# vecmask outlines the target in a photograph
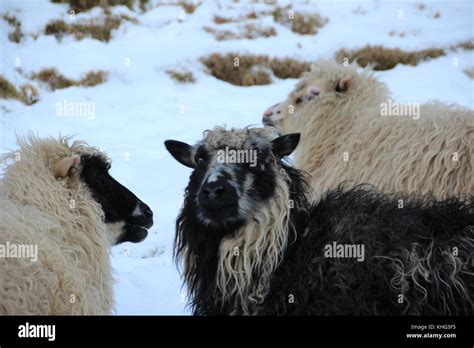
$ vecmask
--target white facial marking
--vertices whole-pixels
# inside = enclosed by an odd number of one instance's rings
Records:
[[[143,211],[141,209],[139,204],[137,204],[133,212],[132,211],[132,216],[134,216],[134,217],[143,215]]]
[[[218,181],[218,180],[220,176],[220,172],[219,171],[215,171],[211,173],[208,177],[206,181],[208,183],[210,183]]]

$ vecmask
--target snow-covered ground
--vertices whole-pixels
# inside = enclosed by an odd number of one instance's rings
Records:
[[[329,22],[316,35],[302,36],[273,21],[270,15],[256,21],[276,27],[278,36],[251,40],[216,41],[212,35],[202,30],[202,26],[216,26],[212,21],[213,16],[237,17],[253,10],[269,10],[273,6],[261,3],[222,1],[205,1],[191,14],[184,14],[180,6],[153,6],[160,1],[152,1],[148,12],[132,11],[123,6],[113,8],[112,13],[124,13],[139,20],[138,24],[127,22],[114,32],[112,40],[106,43],[91,39],[76,40],[68,35],[60,42],[53,37],[41,34],[46,24],[55,18],[70,21],[67,4],[52,4],[47,0],[1,0],[0,15],[9,13],[21,21],[26,38],[17,45],[6,38],[13,28],[0,18],[1,74],[18,86],[28,81],[27,76],[44,68],[55,67],[67,77],[79,79],[81,75],[92,70],[105,70],[110,74],[107,82],[92,88],[73,87],[52,92],[40,86],[40,101],[30,106],[11,100],[0,100],[0,153],[15,147],[15,135],[32,131],[42,136],[64,134],[73,135],[105,150],[113,158],[112,175],[135,193],[154,210],[156,223],[145,241],[139,244],[126,243],[113,248],[112,257],[116,281],[117,314],[187,314],[185,292],[181,285],[180,275],[172,259],[172,245],[175,221],[190,171],[172,159],[163,146],[164,139],[175,139],[192,143],[200,138],[203,130],[219,125],[239,127],[260,124],[262,112],[269,106],[284,98],[297,81],[291,79],[278,80],[267,86],[239,87],[220,81],[206,73],[198,58],[208,54],[231,52],[265,54],[274,57],[295,57],[311,61],[323,57],[331,57],[339,48],[358,48],[370,43],[411,50],[435,47],[448,47],[473,37],[474,1],[423,1],[425,8],[419,9],[419,1],[339,1],[291,2],[296,10],[303,9],[329,17]],[[434,98],[474,108],[473,82],[462,70],[474,66],[474,51],[449,51],[448,55],[416,66],[398,66],[393,70],[375,73],[388,85],[397,100],[410,102],[423,102]],[[56,111],[57,102],[90,102],[95,108],[95,116],[59,116]],[[193,84],[178,84],[165,73],[167,69],[184,67],[193,73],[197,81]],[[96,8],[75,18],[87,18],[101,15],[102,10]],[[391,31],[407,33],[404,37],[388,35]],[[15,71],[19,62],[23,73]],[[231,28],[237,24],[231,23],[224,26]],[[35,40],[31,34],[40,34]]]

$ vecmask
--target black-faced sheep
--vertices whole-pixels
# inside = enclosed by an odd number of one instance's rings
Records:
[[[312,175],[312,186],[317,193],[336,187],[341,181],[351,181],[351,185],[368,182],[385,193],[400,192],[423,194],[430,192],[437,198],[447,198],[456,194],[474,194],[474,112],[456,105],[447,105],[434,101],[423,105],[397,103],[391,100],[388,89],[367,70],[358,73],[355,65],[344,66],[332,61],[321,60],[314,65],[311,70],[296,86],[285,101],[270,108],[264,113],[263,124],[275,126],[282,134],[301,132],[301,144],[294,154],[295,166]]]
[[[75,142],[69,146],[67,138],[53,139],[41,139],[31,136],[27,139],[19,141],[20,150],[4,155],[2,159],[8,163],[0,184],[0,251],[1,255],[0,262],[0,314],[29,315],[112,314],[114,303],[111,268],[108,253],[110,245],[125,241],[138,242],[147,237],[147,229],[153,225],[152,213],[149,207],[138,199],[134,194],[111,177],[108,172],[110,161],[103,152],[82,142]]]
[[[174,140],[165,141],[165,146],[178,162],[194,169],[185,193],[184,204],[176,223],[175,256],[183,262],[185,278],[194,315],[232,314],[313,314],[318,315],[473,314],[474,272],[472,265],[474,254],[474,201],[454,199],[439,201],[433,199],[397,198],[379,193],[370,186],[357,186],[346,191],[340,187],[327,193],[317,202],[311,202],[303,173],[285,163],[282,158],[290,154],[298,144],[300,134],[291,134],[278,137],[275,129],[269,127],[261,129],[227,130],[219,127],[205,133],[204,139],[193,146]]]

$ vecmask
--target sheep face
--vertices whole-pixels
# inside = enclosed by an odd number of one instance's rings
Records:
[[[90,190],[94,199],[100,204],[104,213],[104,219],[107,226],[112,244],[117,244],[128,241],[136,243],[145,239],[148,233],[147,229],[153,225],[153,214],[150,208],[125,187],[113,178],[109,173],[110,163],[106,162],[101,156],[87,154],[80,156],[81,171],[80,176],[81,180],[86,183]]]
[[[328,107],[333,109],[338,107],[342,107],[342,104],[350,102],[356,96],[357,90],[356,86],[357,74],[354,68],[341,66],[336,63],[323,61],[314,65],[311,72],[306,75],[295,87],[285,101],[276,104],[266,110],[263,115],[262,121],[264,125],[276,127],[281,134],[286,134],[294,132],[300,132],[308,120],[302,119],[301,115],[309,114],[311,115],[317,112],[317,110],[327,110]]]
[[[247,222],[264,203],[274,195],[276,175],[281,158],[290,154],[297,146],[299,139],[299,134],[294,134],[278,137],[275,129],[269,127],[262,129],[226,130],[222,128],[216,128],[212,131],[208,131],[202,141],[193,146],[182,142],[171,140],[165,142],[166,148],[177,161],[184,165],[194,169],[186,190],[187,194],[185,205],[194,219],[201,224],[216,229],[231,231]]]

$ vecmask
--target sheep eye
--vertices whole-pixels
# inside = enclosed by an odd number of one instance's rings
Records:
[[[302,98],[300,97],[299,97],[295,100],[295,104],[300,104],[302,102]]]
[[[111,166],[111,164],[112,163],[108,162],[106,164],[106,169],[109,170],[110,170]]]
[[[204,159],[201,157],[199,157],[195,159],[195,161],[197,164],[198,165],[202,165],[204,163]]]

